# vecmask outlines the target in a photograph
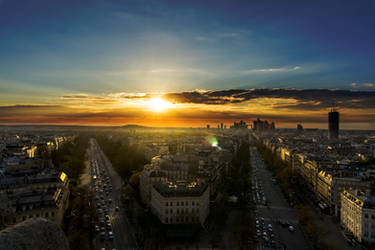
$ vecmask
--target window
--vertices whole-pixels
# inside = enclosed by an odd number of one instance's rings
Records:
[[[177,216],[176,221],[178,224],[179,222],[179,218]]]
[[[371,216],[371,219],[375,219],[375,215],[373,213]]]
[[[168,206],[168,202],[167,201],[165,205]]]
[[[179,206],[179,202],[177,202],[176,206]]]
[[[46,219],[47,217],[48,219],[49,214],[47,211],[45,214]]]
[[[178,207],[176,212],[178,213],[176,214],[179,214],[179,210]]]
[[[368,218],[368,214],[365,214],[365,218]]]
[[[197,201],[196,205],[199,206],[199,202]]]
[[[168,209],[166,209],[165,212],[165,214],[168,214]]]
[[[173,206],[173,202],[170,202],[170,206]]]
[[[186,201],[185,204],[185,206],[188,206],[188,201]]]
[[[170,214],[173,214],[173,209],[170,209]]]
[[[26,216],[23,216],[23,221],[27,220],[26,219]]]
[[[51,212],[51,217],[54,217],[55,216],[55,212]]]
[[[165,223],[168,223],[168,217],[165,218]]]
[[[193,202],[192,200],[192,206],[196,205],[195,204],[194,200]]]

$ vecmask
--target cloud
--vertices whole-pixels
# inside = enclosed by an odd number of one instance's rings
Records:
[[[255,69],[251,69],[243,71],[241,72],[245,74],[260,73],[265,73],[282,72],[287,72],[296,71],[301,69],[301,66],[295,66],[291,68],[285,67],[275,68],[271,68]]]
[[[191,68],[185,68],[181,69],[175,68],[157,68],[149,71],[149,73],[158,74],[166,74],[170,73],[181,74],[185,74],[190,73],[204,75],[211,75],[211,73],[210,72],[199,69]]]
[[[375,92],[371,91],[330,90],[326,89],[305,89],[301,90],[297,89],[252,89],[248,90],[236,89],[231,89],[227,90],[200,92],[196,91],[176,93],[167,93],[163,97],[174,103],[211,104],[209,105],[232,104],[244,103],[252,100],[264,98],[275,99],[274,108],[283,108],[309,110],[319,110],[328,108],[333,106],[338,107],[345,108],[362,109],[375,108]],[[295,100],[293,104],[277,103],[277,100],[284,100],[287,99]]]
[[[123,92],[119,92],[117,93],[112,93],[108,94],[109,97],[116,98],[134,99],[143,98],[148,98],[149,96],[149,94],[145,93],[135,93]]]
[[[74,94],[72,95],[64,95],[59,97],[62,99],[63,99],[65,103],[72,103],[91,104],[112,104],[119,103],[119,100],[118,100],[114,98],[110,98],[97,96],[93,96],[86,94]]]
[[[95,96],[90,96],[87,94],[77,94],[73,95],[65,95],[60,97],[63,99],[84,99],[97,100],[101,100],[105,98],[101,97]]]
[[[293,124],[300,121],[324,127],[326,123],[328,109],[333,106],[338,107],[341,113],[341,121],[353,127],[369,128],[373,126],[375,118],[375,91],[314,89],[291,89],[275,88],[273,89],[253,89],[199,90],[170,93],[135,93],[121,92],[98,96],[79,93],[79,94],[64,95],[60,97],[63,101],[60,105],[41,105],[33,104],[0,106],[0,123],[7,124],[66,124],[89,125],[120,125],[128,123],[135,123],[156,126],[194,126],[221,122],[230,123],[240,119],[250,121],[258,117],[284,124]],[[161,113],[152,112],[148,107],[148,99],[153,98],[155,94],[172,103],[170,108],[165,112]],[[114,102],[118,102],[121,104],[108,105]]]
[[[375,83],[371,83],[369,82],[360,84],[362,83],[360,83],[354,82],[350,84],[352,87],[365,88],[373,88],[375,87]]]
[[[364,87],[369,87],[370,88],[375,87],[375,84],[373,83],[365,83],[361,85]]]

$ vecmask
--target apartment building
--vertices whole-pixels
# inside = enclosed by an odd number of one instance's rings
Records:
[[[375,243],[375,196],[366,195],[358,191],[352,191],[344,190],[341,194],[341,224],[347,231],[351,232],[358,241],[361,242]]]
[[[164,224],[203,224],[209,213],[209,187],[206,183],[188,182],[166,182],[164,183],[158,183],[153,186],[151,198],[151,210],[159,219]]]

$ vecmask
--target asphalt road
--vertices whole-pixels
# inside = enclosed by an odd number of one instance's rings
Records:
[[[96,244],[96,249],[116,249],[120,250],[131,249],[138,249],[132,233],[132,229],[130,227],[120,202],[121,192],[122,185],[123,185],[121,177],[113,170],[112,165],[98,145],[95,139],[90,139],[90,146],[89,155],[91,178],[91,187],[94,193],[94,197],[98,196],[99,200],[94,199],[95,204],[100,203],[100,208],[109,210],[100,214],[97,216],[106,222],[105,215],[109,215],[109,220],[111,224],[111,228],[105,227],[105,231],[106,235],[105,240],[101,240],[98,232],[95,246]],[[114,238],[113,240],[109,239],[108,234],[112,230]],[[112,186],[112,191],[109,191],[108,186]],[[108,188],[103,188],[105,183]],[[108,195],[104,194],[107,189]],[[109,183],[107,183],[107,178],[108,176]],[[100,192],[101,189],[105,192]],[[96,175],[96,181],[94,178]]]
[[[264,223],[268,228],[268,224],[272,224],[273,234],[274,246],[280,247],[284,247],[287,249],[296,249],[301,250],[306,249],[312,249],[298,224],[298,220],[292,209],[286,201],[280,189],[272,180],[272,174],[266,167],[262,158],[254,146],[250,148],[251,161],[253,168],[253,178],[255,178],[258,186],[258,191],[262,193],[261,198],[261,202],[257,202],[256,213],[260,224],[261,223],[261,218],[264,218]],[[266,244],[262,237],[260,237],[260,242],[258,249],[272,248]],[[280,221],[287,222],[295,228],[294,232],[289,231],[287,226],[283,226],[278,222]],[[261,224],[260,226],[260,230],[261,234],[268,229],[263,230]],[[270,233],[266,232],[269,240],[271,240]],[[266,202],[263,202],[263,195],[265,198]]]

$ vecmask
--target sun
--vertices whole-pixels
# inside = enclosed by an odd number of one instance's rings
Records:
[[[160,112],[165,110],[169,107],[171,103],[160,98],[157,97],[155,98],[150,99],[149,104],[150,108],[154,111]]]

